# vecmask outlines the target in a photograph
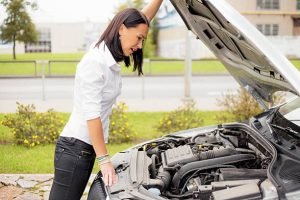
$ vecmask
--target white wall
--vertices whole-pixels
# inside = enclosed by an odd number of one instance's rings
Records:
[[[300,36],[274,36],[270,37],[267,37],[275,47],[279,49],[285,56],[295,58],[300,58]],[[185,56],[185,39],[175,39],[171,40],[160,40],[159,49],[159,56],[167,58],[184,58]],[[214,54],[199,40],[194,39],[194,37],[193,36],[191,44],[192,44],[192,59],[211,58],[215,58]]]
[[[273,37],[268,37],[272,44],[276,46],[282,53],[288,57],[295,58],[300,58],[300,36],[271,36]]]
[[[11,54],[13,53],[13,49],[12,44],[6,44],[4,45],[0,45],[0,54]],[[16,54],[24,54],[25,52],[25,47],[23,43],[16,43]]]
[[[179,58],[183,59],[185,56],[185,48],[186,40],[184,39],[177,39],[175,40],[168,40],[162,41],[161,39],[159,46],[159,56],[167,58]],[[192,49],[190,52],[193,54],[191,55],[192,59],[207,58],[215,58],[214,54],[202,43],[202,41],[194,39],[191,39]]]
[[[56,24],[52,24],[51,29],[51,38],[52,52],[55,53],[68,53],[82,51],[84,48],[84,27],[83,23],[58,23]]]

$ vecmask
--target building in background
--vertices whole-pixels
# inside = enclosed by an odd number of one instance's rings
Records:
[[[275,46],[276,46],[287,56],[300,58],[300,0],[249,0],[245,1],[237,0],[225,0],[230,4],[252,23],[260,31],[269,38]],[[183,22],[171,4],[172,3],[168,3],[163,6],[162,15],[159,21],[160,22],[159,41],[159,56],[166,57],[179,57],[184,58],[185,54],[185,44],[187,33],[185,26]],[[205,45],[194,37],[192,38],[192,58],[196,59],[207,58],[213,58],[215,57]],[[172,48],[172,52],[168,50]]]
[[[299,6],[300,4],[300,0],[248,0],[242,3],[238,0],[227,0],[230,4],[242,14],[260,30],[264,35],[269,36],[293,36],[300,35],[300,10]]]
[[[37,29],[39,33],[38,42],[30,44],[17,43],[16,48],[16,54],[29,53],[47,52],[52,53],[69,53],[84,52],[90,45],[94,41],[98,39],[101,33],[104,29],[106,25],[105,23],[98,23],[86,21],[88,22],[61,23],[39,23],[35,24]],[[8,54],[12,53],[12,44],[0,44],[0,54]]]

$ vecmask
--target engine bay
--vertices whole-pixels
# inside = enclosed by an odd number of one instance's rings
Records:
[[[216,199],[261,199],[267,196],[277,197],[276,189],[268,177],[267,169],[273,158],[273,154],[272,147],[265,140],[253,132],[255,131],[246,125],[229,125],[215,128],[209,131],[199,131],[199,134],[194,134],[190,137],[172,136],[172,135],[153,141],[144,144],[127,151],[121,152],[115,156],[113,160],[115,163],[120,185],[118,184],[110,188],[111,194],[119,199]]]

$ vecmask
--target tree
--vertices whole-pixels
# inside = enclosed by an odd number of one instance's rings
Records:
[[[32,42],[36,42],[38,34],[34,25],[28,13],[27,12],[26,7],[30,6],[32,9],[36,9],[37,6],[36,3],[32,3],[24,0],[1,0],[1,4],[5,7],[7,15],[8,15],[4,20],[0,27],[0,38],[6,43],[13,42],[13,59],[16,59],[16,54],[15,49],[16,45],[16,41],[27,43]]]

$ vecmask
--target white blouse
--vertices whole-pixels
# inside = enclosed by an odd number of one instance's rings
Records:
[[[103,41],[99,46],[99,48],[95,47],[95,44],[92,44],[89,50],[81,60],[77,67],[75,78],[74,95],[74,103],[72,113],[68,121],[60,136],[74,137],[87,143],[91,144],[86,121],[100,117],[102,122],[104,138],[106,144],[108,140],[109,118],[113,105],[120,94],[122,85],[121,78],[121,69],[119,64],[114,59],[111,53]]]

